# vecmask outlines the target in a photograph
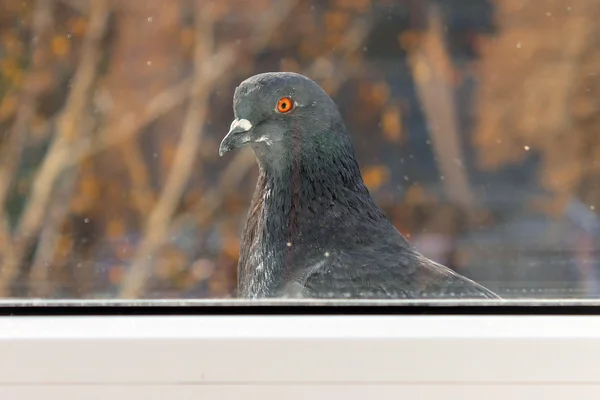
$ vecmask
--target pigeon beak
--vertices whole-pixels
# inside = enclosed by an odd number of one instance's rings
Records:
[[[229,131],[222,141],[219,148],[219,155],[222,156],[227,152],[240,147],[251,141],[250,140],[250,136],[248,133],[253,127],[252,123],[246,119],[240,119],[236,118],[231,124]]]

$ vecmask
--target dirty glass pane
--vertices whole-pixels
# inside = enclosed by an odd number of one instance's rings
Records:
[[[2,0],[0,12],[0,298],[99,299],[353,298],[585,299],[600,296],[599,256],[600,164],[600,8],[596,0],[339,0],[317,1],[293,0],[155,0],[118,2],[98,0]],[[254,75],[282,71],[300,75]]]

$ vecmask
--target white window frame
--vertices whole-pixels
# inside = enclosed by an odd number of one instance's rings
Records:
[[[121,399],[125,400],[150,399],[343,399],[520,399],[599,398],[600,390],[600,316],[588,315],[244,315],[46,316],[0,316],[0,399],[62,399]]]

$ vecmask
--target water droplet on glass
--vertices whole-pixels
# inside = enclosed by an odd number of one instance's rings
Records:
[[[148,19],[148,22],[152,22],[153,20],[152,16],[151,18],[150,16]]]
[[[84,221],[85,223],[89,223],[89,218],[85,218]]]
[[[524,146],[525,151],[529,151],[530,149],[530,147],[528,146]]]
[[[547,12],[546,15],[547,16],[549,17],[553,15],[552,14],[551,12]]]
[[[516,47],[520,49],[522,46],[521,42],[518,42],[516,46]]]
[[[72,34],[68,33],[70,34],[67,34],[67,39],[71,39],[72,38]]]
[[[147,61],[147,65],[150,66],[151,66],[152,62],[151,61]]]

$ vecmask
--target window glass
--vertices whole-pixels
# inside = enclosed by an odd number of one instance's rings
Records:
[[[394,298],[553,299],[597,297],[600,293],[599,245],[600,225],[600,100],[600,9],[596,0],[553,1],[549,0],[359,0],[79,1],[3,0],[0,9],[0,298],[92,299],[105,298]]]

